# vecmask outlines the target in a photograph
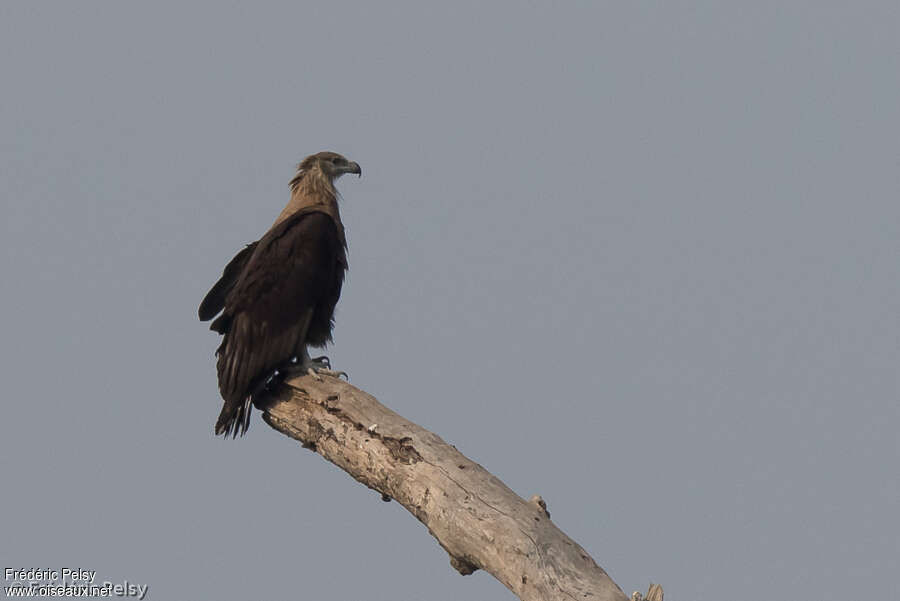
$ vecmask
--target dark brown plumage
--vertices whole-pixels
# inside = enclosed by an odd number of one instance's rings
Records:
[[[259,240],[246,246],[226,266],[221,277],[202,301],[198,312],[201,320],[209,320],[221,312],[209,328],[225,336],[216,353],[219,385],[224,404],[215,428],[216,434],[244,434],[249,423],[250,406],[274,372],[289,368],[303,371],[320,369],[328,363],[310,360],[306,346],[322,347],[331,340],[334,310],[339,298],[347,264],[344,232],[338,209],[334,180],[344,173],[362,173],[358,165],[333,152],[322,152],[304,159],[291,183],[291,199],[274,224]]]

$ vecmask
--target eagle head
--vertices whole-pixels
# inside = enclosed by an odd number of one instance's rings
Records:
[[[298,166],[298,173],[302,173],[318,169],[332,181],[344,174],[349,173],[353,173],[361,176],[361,169],[358,163],[351,161],[337,153],[329,151],[323,151],[305,158]]]

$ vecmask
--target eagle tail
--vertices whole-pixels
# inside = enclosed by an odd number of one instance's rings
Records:
[[[225,403],[216,422],[215,431],[216,435],[224,434],[225,440],[231,435],[232,439],[236,438],[239,433],[242,437],[249,428],[250,418],[252,410],[252,395],[248,395],[244,399],[242,403],[235,404]]]

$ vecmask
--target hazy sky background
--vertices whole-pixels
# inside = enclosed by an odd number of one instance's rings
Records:
[[[1,567],[94,568],[98,579],[150,584],[149,599],[508,600],[514,597],[483,571],[464,579],[451,568],[446,554],[415,519],[254,417],[247,437],[226,443],[212,436],[219,405],[213,355],[219,339],[195,318],[199,301],[237,249],[265,232],[286,201],[295,163],[311,152],[332,148],[361,163],[364,177],[340,180],[351,267],[338,312],[332,363],[394,410],[438,433],[523,496],[544,495],[556,524],[586,548],[627,593],[659,581],[671,601],[899,598],[900,535],[900,6],[896,2],[480,3],[4,2],[0,7],[0,145],[3,415],[0,422]]]

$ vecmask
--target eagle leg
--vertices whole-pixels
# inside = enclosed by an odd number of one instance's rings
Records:
[[[332,370],[330,360],[327,356],[322,356],[315,358],[310,358],[305,348],[304,348],[301,354],[292,358],[290,362],[292,370],[312,376],[317,381],[321,381],[321,375],[331,376],[336,378],[345,377],[349,382],[349,377],[347,372]]]
[[[310,375],[318,381],[322,381],[320,375],[325,375],[337,378],[344,377],[349,381],[349,377],[347,373],[343,371],[331,370],[330,360],[326,357],[320,357],[315,359],[310,359],[307,368],[306,373]]]

